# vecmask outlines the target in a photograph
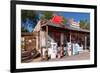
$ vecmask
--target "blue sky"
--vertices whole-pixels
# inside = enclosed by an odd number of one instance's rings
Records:
[[[90,13],[84,13],[80,12],[82,13],[78,12],[59,12],[60,15],[63,16],[68,19],[73,18],[74,18],[75,21],[78,22],[81,20],[88,20],[90,23]]]

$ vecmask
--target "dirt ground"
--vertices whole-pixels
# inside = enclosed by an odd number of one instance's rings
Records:
[[[58,59],[60,58],[52,59],[47,60],[49,61],[64,61],[77,60],[89,60],[90,58],[90,52],[88,51],[84,51],[82,52],[78,53],[80,54],[69,56],[63,56],[65,57]],[[37,58],[32,60],[32,62],[41,62],[41,57],[39,57]]]

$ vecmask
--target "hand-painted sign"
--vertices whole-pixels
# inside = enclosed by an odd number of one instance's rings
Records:
[[[74,21],[73,17],[72,19],[68,19],[70,20],[68,21],[71,27],[78,28],[80,27],[79,23]]]

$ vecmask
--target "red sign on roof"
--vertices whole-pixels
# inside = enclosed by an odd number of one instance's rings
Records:
[[[52,19],[51,21],[55,24],[61,24],[63,20],[64,19],[60,16],[55,15]]]

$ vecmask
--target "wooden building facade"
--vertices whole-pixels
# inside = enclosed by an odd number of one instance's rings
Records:
[[[69,26],[67,26],[63,24],[55,24],[50,21],[46,20],[40,20],[37,24],[32,33],[23,33],[21,34],[22,42],[23,46],[24,44],[24,48],[22,45],[22,48],[29,49],[27,48],[31,48],[35,49],[34,48],[38,50],[41,55],[42,51],[42,48],[45,48],[48,52],[48,48],[50,44],[50,43],[48,45],[48,42],[58,43],[57,44],[57,45],[59,48],[62,44],[65,48],[67,45],[65,45],[69,42],[74,43],[78,43],[80,46],[83,45],[83,49],[86,50],[86,49],[90,50],[90,31],[85,29],[78,28],[74,28]]]
[[[41,31],[43,31],[45,36],[45,42],[46,40],[45,44],[49,43],[48,42],[48,41],[57,43],[58,47],[59,46],[63,45],[61,44],[66,45],[67,42],[75,43],[74,42],[79,44],[80,46],[83,45],[83,49],[91,49],[89,48],[90,46],[90,34],[89,30],[78,28],[79,29],[75,28],[74,28],[60,24],[61,25],[55,24],[51,23],[53,22],[48,22],[46,23],[41,25]],[[45,46],[47,46],[46,44]],[[41,39],[42,41],[42,38]]]

